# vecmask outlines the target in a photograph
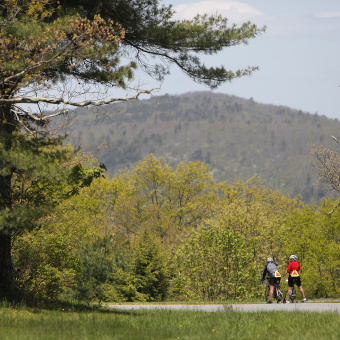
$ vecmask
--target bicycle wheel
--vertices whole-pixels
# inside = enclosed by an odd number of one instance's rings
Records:
[[[280,303],[278,302],[283,302],[284,304],[285,300],[285,292],[284,290],[280,285],[277,289],[277,302]]]
[[[293,285],[292,290],[290,295],[290,299],[293,304],[294,302],[294,301],[296,298],[296,292],[295,285]]]
[[[268,302],[269,300],[269,293],[270,287],[269,289],[269,284],[266,285],[265,294],[265,301]]]

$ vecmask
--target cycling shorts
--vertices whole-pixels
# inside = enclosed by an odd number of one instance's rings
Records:
[[[275,284],[279,284],[281,279],[280,277],[272,277],[270,278],[269,279],[269,284],[273,286],[275,286]]]
[[[301,281],[299,276],[297,277],[291,277],[289,274],[288,281],[288,285],[289,287],[293,287],[295,283],[299,288],[301,285]]]

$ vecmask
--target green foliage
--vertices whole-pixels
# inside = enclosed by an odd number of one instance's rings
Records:
[[[166,265],[166,262],[162,253],[160,245],[149,236],[144,234],[139,241],[134,258],[133,273],[138,281],[138,285],[137,290],[146,296],[148,301],[164,301],[168,295],[169,283],[169,271]]]
[[[158,159],[151,154],[134,168],[112,179],[98,177],[90,187],[80,189],[80,193],[59,207],[53,220],[57,228],[64,226],[72,231],[73,238],[78,241],[78,248],[91,249],[93,263],[109,260],[111,275],[98,283],[102,290],[102,299],[120,301],[146,301],[181,298],[215,300],[238,300],[258,297],[262,292],[258,283],[267,257],[272,257],[279,262],[281,272],[285,273],[289,255],[293,253],[298,255],[302,266],[303,285],[308,297],[316,296],[336,296],[339,286],[338,226],[336,217],[327,217],[324,213],[333,202],[325,202],[319,213],[310,206],[305,206],[297,199],[291,199],[279,192],[268,189],[258,177],[245,181],[235,181],[233,185],[226,183],[216,184],[210,175],[208,166],[200,162],[181,163],[176,169],[172,169],[164,158]],[[98,248],[93,248],[98,237],[102,239],[109,236],[108,252],[98,255],[102,259],[96,259]],[[92,267],[83,262],[82,284],[92,286]]]
[[[86,301],[108,302],[117,301],[148,301],[158,299],[166,292],[166,288],[164,274],[164,269],[158,267],[160,259],[155,256],[152,248],[150,258],[144,258],[136,256],[136,264],[122,267],[117,259],[117,254],[113,254],[112,238],[105,237],[101,238],[97,238],[91,247],[79,252],[80,262],[80,271],[74,276],[74,285],[71,287],[73,291],[73,295],[76,299]],[[139,251],[144,251],[141,247]],[[145,269],[142,265],[146,265]]]
[[[200,162],[185,164],[181,162],[175,171],[167,164],[164,158],[156,159],[152,154],[140,162],[132,172],[122,175],[123,186],[115,201],[115,219],[118,237],[125,237],[130,241],[136,236],[145,231],[161,239],[167,245],[171,247],[181,235],[191,231],[205,217],[211,215],[216,197],[214,190],[214,183],[208,171],[208,167]]]
[[[340,266],[340,260],[339,225],[339,214],[336,210],[331,216],[327,214],[335,203],[333,199],[324,200],[319,212],[311,207],[305,207],[304,209],[295,211],[292,215],[289,221],[289,228],[287,228],[287,234],[292,236],[287,239],[286,252],[286,259],[292,253],[297,254],[302,267],[301,274],[303,284],[306,294],[318,297],[335,297],[339,296],[340,282],[339,270]]]
[[[81,162],[76,160],[76,151],[70,146],[62,147],[63,138],[53,138],[43,135],[40,137],[30,137],[21,133],[17,133],[11,150],[5,150],[0,143],[0,152],[2,159],[3,165],[0,171],[3,176],[10,174],[11,178],[11,207],[2,204],[0,207],[0,230],[10,230],[13,232],[18,233],[38,226],[40,219],[51,212],[53,208],[63,200],[77,193],[80,187],[88,186],[94,178],[102,175],[104,169],[102,165],[85,168]]]
[[[52,300],[57,298],[69,288],[73,281],[74,276],[79,267],[79,260],[74,254],[73,250],[74,244],[68,233],[45,226],[43,229],[34,230],[30,233],[26,233],[16,239],[13,249],[13,261],[15,282],[21,298],[31,304],[40,300]]]
[[[339,292],[339,227],[337,211],[330,215],[326,215],[334,201],[325,201],[318,211],[314,207],[304,205],[297,199],[291,199],[279,192],[268,189],[257,175],[247,181],[236,181],[232,184],[224,183],[216,184],[209,173],[209,168],[202,162],[182,163],[174,170],[164,158],[158,159],[151,154],[130,171],[125,172],[111,180],[106,177],[95,178],[89,187],[79,188],[79,195],[72,196],[57,206],[53,215],[40,221],[41,229],[22,235],[15,243],[15,270],[21,269],[25,274],[16,278],[22,287],[27,280],[26,290],[32,289],[32,296],[66,296],[88,301],[162,301],[167,299],[230,300],[243,300],[257,298],[263,294],[259,283],[266,257],[272,257],[279,262],[280,273],[285,273],[290,253],[297,254],[302,267],[301,274],[304,289],[308,298],[319,297],[336,297]]]
[[[211,225],[207,224],[201,229],[192,234],[177,253],[177,257],[176,262],[178,266],[178,272],[177,285],[184,294],[190,298],[208,300],[218,300],[222,301],[231,300],[244,300],[258,296],[254,282],[256,272],[256,268],[253,264],[253,256],[248,250],[245,243],[239,235],[226,226],[213,222]]]
[[[99,167],[89,168],[84,167],[81,163],[79,163],[77,164],[71,168],[71,171],[69,177],[69,182],[73,184],[73,189],[70,195],[73,195],[79,193],[79,189],[81,188],[90,186],[94,178],[102,177],[103,173],[103,172],[107,170],[104,164],[99,164]]]
[[[103,168],[94,166],[86,167],[76,155],[75,151],[70,147],[63,147],[61,138],[29,137],[23,134],[19,134],[10,150],[2,149],[3,172],[10,170],[12,174],[10,191],[11,205],[2,204],[0,212],[0,237],[9,234],[13,251],[14,284],[17,298],[21,297],[25,299],[54,298],[62,291],[65,284],[73,278],[76,267],[76,260],[70,244],[71,240],[66,241],[65,237],[70,235],[69,231],[53,229],[45,219],[62,201],[77,193],[79,187],[91,184],[92,179],[102,175]],[[8,260],[9,265],[13,263]]]
[[[110,299],[108,296],[108,301],[131,302],[143,302],[151,300],[149,296],[140,292],[140,279],[135,275],[133,271],[124,270],[118,266],[113,274],[114,280],[114,284],[111,285],[110,288],[114,293],[114,299]]]
[[[211,216],[216,198],[213,182],[206,166],[199,162],[181,165],[175,170],[168,166],[163,158],[159,160],[151,156],[142,161],[130,174],[126,173],[110,181],[106,178],[96,178],[91,186],[80,189],[79,194],[66,201],[57,208],[53,218],[47,221],[57,229],[69,230],[70,237],[74,239],[78,257],[82,258],[81,271],[78,275],[77,284],[74,288],[78,298],[104,300],[108,299],[133,301],[148,300],[164,300],[168,293],[169,285],[169,255],[179,242],[181,235],[188,233],[206,216]],[[111,277],[98,278],[93,268],[96,262],[103,263],[103,271],[111,272]],[[100,250],[95,239],[111,239],[106,244],[106,251],[96,255]]]
[[[286,234],[287,222],[288,217],[296,210],[301,208],[302,204],[298,199],[291,199],[277,191],[273,191],[267,188],[258,176],[256,176],[246,181],[241,181],[235,180],[234,185],[229,185],[226,183],[220,183],[220,201],[221,209],[219,210],[217,218],[222,224],[230,226],[233,230],[243,237],[249,250],[253,255],[254,260],[257,266],[261,267],[264,259],[269,256],[280,262],[283,253],[284,241],[288,235]]]
[[[112,299],[112,293],[110,289],[110,284],[112,281],[112,275],[114,264],[110,256],[111,249],[109,248],[110,238],[101,238],[103,239],[98,239],[93,243],[91,248],[86,248],[79,254],[81,263],[81,271],[75,275],[75,284],[74,289],[76,292],[76,297],[80,300],[96,300],[100,302],[104,300],[105,302],[108,294]]]

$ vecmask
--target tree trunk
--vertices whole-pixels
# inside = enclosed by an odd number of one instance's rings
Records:
[[[12,300],[14,291],[13,274],[13,269],[11,255],[11,235],[5,232],[1,231],[0,234],[0,299]]]
[[[11,114],[10,106],[6,105],[2,105],[0,108],[0,299],[12,299],[12,295],[14,287],[13,276],[13,271],[11,251],[12,239],[12,231],[8,224],[8,219],[12,208],[11,193],[11,181],[13,173],[12,166],[7,160],[6,151],[10,150],[12,146],[13,132],[16,126],[16,122]]]

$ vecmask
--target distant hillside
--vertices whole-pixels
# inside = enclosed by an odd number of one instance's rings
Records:
[[[314,145],[333,148],[337,147],[330,136],[340,136],[340,121],[280,106],[267,105],[229,95],[206,92],[195,92],[177,96],[167,95],[150,99],[123,103],[97,110],[97,120],[93,117],[94,113],[83,109],[76,110],[74,114],[81,119],[72,129],[70,140],[75,146],[81,143],[87,145],[89,150],[94,150],[105,141],[113,146],[94,155],[106,165],[110,176],[117,174],[120,169],[131,168],[140,160],[151,153],[158,157],[164,156],[173,167],[181,161],[194,161],[198,159],[210,165],[212,174],[217,181],[227,181],[231,183],[236,179],[247,179],[257,174],[265,181],[268,187],[279,190],[292,196],[301,195],[306,203],[317,203],[326,194],[316,187],[316,179],[312,171],[313,159],[310,152]]]

